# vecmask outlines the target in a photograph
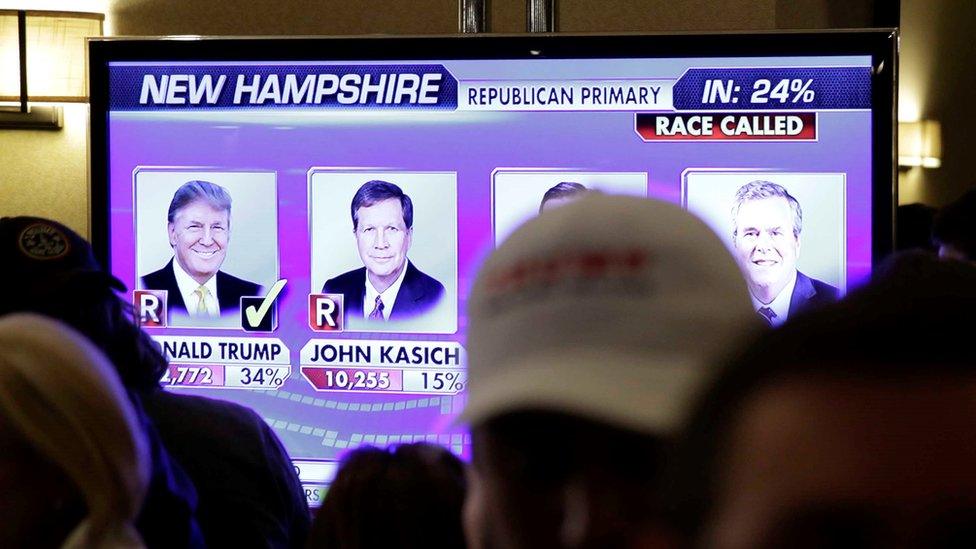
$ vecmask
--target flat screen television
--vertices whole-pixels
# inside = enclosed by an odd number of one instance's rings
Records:
[[[294,460],[311,504],[319,502],[344,451],[359,446],[431,441],[466,456],[471,436],[454,420],[465,404],[465,302],[480,261],[524,221],[585,191],[635,195],[680,203],[710,224],[755,278],[795,271],[788,288],[817,282],[840,294],[863,281],[892,246],[895,35],[894,30],[822,33],[617,36],[546,35],[383,38],[102,39],[90,44],[92,238],[98,256],[129,288],[138,317],[172,362],[162,381],[166,388],[234,401],[253,408],[274,428]],[[743,220],[743,196],[781,196],[788,221]]]

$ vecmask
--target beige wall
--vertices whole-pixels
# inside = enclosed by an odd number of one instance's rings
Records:
[[[107,0],[106,27],[112,35],[338,35],[361,34],[441,34],[457,32],[457,0],[355,0]],[[56,218],[86,236],[89,230],[87,164],[87,114],[82,106],[66,106],[65,128],[60,132],[13,130],[0,130],[0,215],[38,215]],[[561,30],[610,32],[633,31],[767,29],[775,27],[775,0],[713,0],[707,3],[690,0],[562,0],[558,16]],[[522,32],[525,25],[525,3],[521,0],[496,0],[490,3],[492,28],[496,32]],[[71,0],[65,0],[63,9],[70,9]]]
[[[64,129],[60,131],[18,130],[0,129],[0,216],[21,215],[34,215],[56,219],[84,235],[89,234],[87,169],[88,107],[84,104],[64,105]]]
[[[900,203],[920,202],[940,206],[954,199],[976,183],[971,162],[976,156],[976,141],[971,136],[973,123],[976,119],[976,104],[972,92],[976,87],[976,42],[972,35],[976,12],[976,3],[972,0],[902,0],[902,26],[900,80],[900,112],[903,117],[940,120],[942,127],[943,155],[942,167],[935,169],[914,168],[900,177]]]
[[[112,2],[116,34],[313,35],[383,34],[441,34],[457,32],[458,0],[403,0],[396,2],[385,0],[210,0],[185,0],[178,2],[159,0],[116,0]],[[559,29],[568,32],[595,32],[756,29],[775,27],[775,0],[711,0],[707,2],[692,0],[563,0],[558,3]],[[525,0],[490,0],[491,31],[506,33],[522,32],[525,28]]]

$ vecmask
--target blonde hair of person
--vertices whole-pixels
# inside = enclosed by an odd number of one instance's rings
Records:
[[[135,412],[115,371],[103,354],[82,336],[64,324],[34,314],[13,314],[0,318],[0,417],[30,446],[72,480],[86,504],[87,514],[61,544],[65,549],[140,548],[145,545],[133,525],[146,494],[149,476],[149,456],[146,441]]]

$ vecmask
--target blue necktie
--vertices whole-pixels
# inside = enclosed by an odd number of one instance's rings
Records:
[[[762,307],[756,311],[762,319],[771,327],[773,326],[773,319],[778,316],[771,308],[767,307]]]

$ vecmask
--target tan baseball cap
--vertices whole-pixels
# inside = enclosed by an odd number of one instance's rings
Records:
[[[523,225],[493,252],[480,269],[469,299],[467,343],[468,359],[468,402],[460,420],[473,425],[507,412],[539,409],[571,414],[642,432],[668,433],[678,426],[691,399],[718,360],[750,332],[759,328],[742,274],[728,250],[710,228],[682,208],[659,200],[592,194],[559,209],[545,213]]]

